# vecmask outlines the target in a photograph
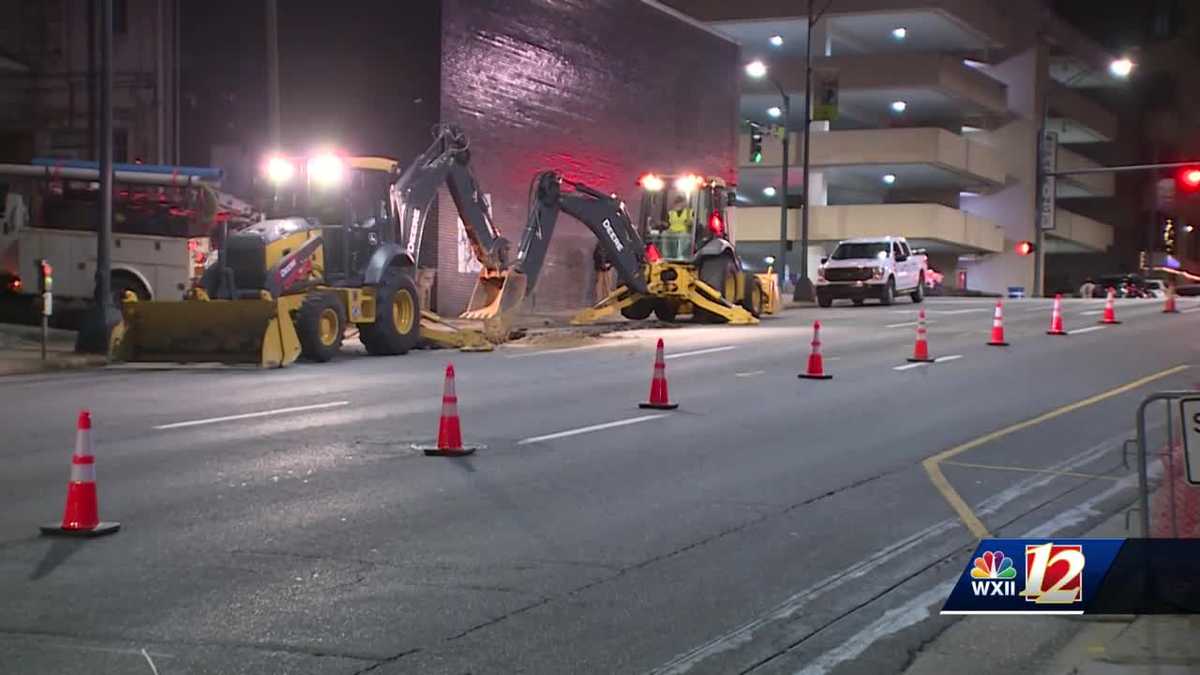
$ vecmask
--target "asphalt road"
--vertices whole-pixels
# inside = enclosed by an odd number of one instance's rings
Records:
[[[0,673],[901,673],[915,649],[949,624],[935,613],[977,538],[946,493],[957,494],[975,523],[994,535],[1077,534],[1128,504],[1136,494],[1120,456],[1120,442],[1131,436],[1136,403],[1151,390],[1194,386],[1197,358],[1200,304],[1188,298],[1180,315],[1162,315],[1157,301],[1119,301],[1121,324],[1061,337],[1046,336],[1048,301],[1012,301],[1005,306],[1010,348],[986,347],[992,306],[988,300],[929,300],[929,345],[938,363],[909,368],[915,306],[792,310],[757,327],[689,327],[624,333],[566,350],[508,346],[491,355],[425,351],[398,358],[355,357],[279,370],[109,368],[98,372],[0,379]],[[102,517],[124,524],[117,535],[86,541],[41,539],[36,526],[59,518],[78,408],[93,410]],[[470,459],[426,458],[410,447],[435,435],[446,360],[454,360],[465,437],[488,446]],[[655,338],[666,339],[671,392],[681,408],[665,415],[636,408],[647,392]],[[813,318],[820,318],[829,381],[800,380]],[[1093,329],[1103,301],[1066,301],[1067,329]],[[1011,426],[938,464],[946,483],[939,489],[921,460]]]

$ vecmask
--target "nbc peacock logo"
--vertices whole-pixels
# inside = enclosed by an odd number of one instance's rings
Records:
[[[971,586],[974,596],[1017,596],[1015,579],[1017,574],[1012,558],[1005,556],[1003,552],[997,551],[986,551],[980,556],[975,558],[973,566],[970,570]]]

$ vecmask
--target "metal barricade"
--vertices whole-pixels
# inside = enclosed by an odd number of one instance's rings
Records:
[[[1200,391],[1159,391],[1146,397],[1138,406],[1136,418],[1136,436],[1138,483],[1138,504],[1134,509],[1140,512],[1141,537],[1153,537],[1157,528],[1152,528],[1150,458],[1157,457],[1162,461],[1163,472],[1156,484],[1161,493],[1155,495],[1156,503],[1165,505],[1162,515],[1169,517],[1169,529],[1157,529],[1161,533],[1172,537],[1189,536],[1200,536],[1195,533],[1196,527],[1192,519],[1200,518],[1200,485],[1188,484],[1183,453],[1184,420],[1180,419],[1180,400],[1185,399],[1200,399]],[[1155,414],[1161,401],[1163,420],[1160,433],[1158,424],[1148,424],[1147,417]],[[1180,517],[1186,520],[1181,536]],[[1151,438],[1165,432],[1165,439]],[[1162,447],[1161,451],[1150,451],[1151,447]],[[1181,498],[1186,508],[1179,509]],[[1125,455],[1128,460],[1128,442]]]

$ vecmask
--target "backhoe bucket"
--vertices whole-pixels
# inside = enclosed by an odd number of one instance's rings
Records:
[[[468,307],[459,317],[466,319],[485,320],[499,319],[503,324],[510,324],[512,318],[523,302],[527,286],[527,278],[523,273],[507,270],[493,276],[480,276],[477,280]]]
[[[112,348],[113,359],[130,362],[151,362],[252,364],[265,368],[282,367],[295,361],[300,353],[300,345],[292,320],[279,301],[268,299],[232,300],[124,303],[123,321]]]

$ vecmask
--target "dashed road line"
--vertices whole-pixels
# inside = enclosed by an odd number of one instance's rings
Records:
[[[579,435],[601,430],[630,425],[649,421],[668,416],[665,412],[620,420],[577,428],[549,434],[522,439],[517,441],[516,445],[526,445],[551,440]]]
[[[932,362],[916,362],[894,367],[893,370],[898,371],[904,371],[917,368],[928,366]]]
[[[907,322],[897,323],[885,325],[885,328],[892,328],[911,327],[917,325],[917,321],[911,321]],[[932,322],[927,320],[927,324]]]
[[[664,359],[668,360],[672,359],[720,352],[732,350],[736,348],[735,344],[734,345],[723,346],[678,353],[669,353],[664,356]]]
[[[757,370],[753,371],[735,373],[735,377],[751,377],[759,375],[765,374],[766,370]]]
[[[1080,334],[1101,330],[1105,327],[1098,325],[1083,328],[1075,329],[1066,332],[1071,335]]]
[[[194,420],[178,422],[154,426],[153,430],[166,430],[248,419],[300,412],[333,408],[349,405],[350,401],[336,401],[325,403],[301,406],[290,407],[247,413]]]
[[[949,355],[945,356],[937,357],[934,362],[939,363],[948,362],[964,358],[964,356],[960,354],[955,355]]]

